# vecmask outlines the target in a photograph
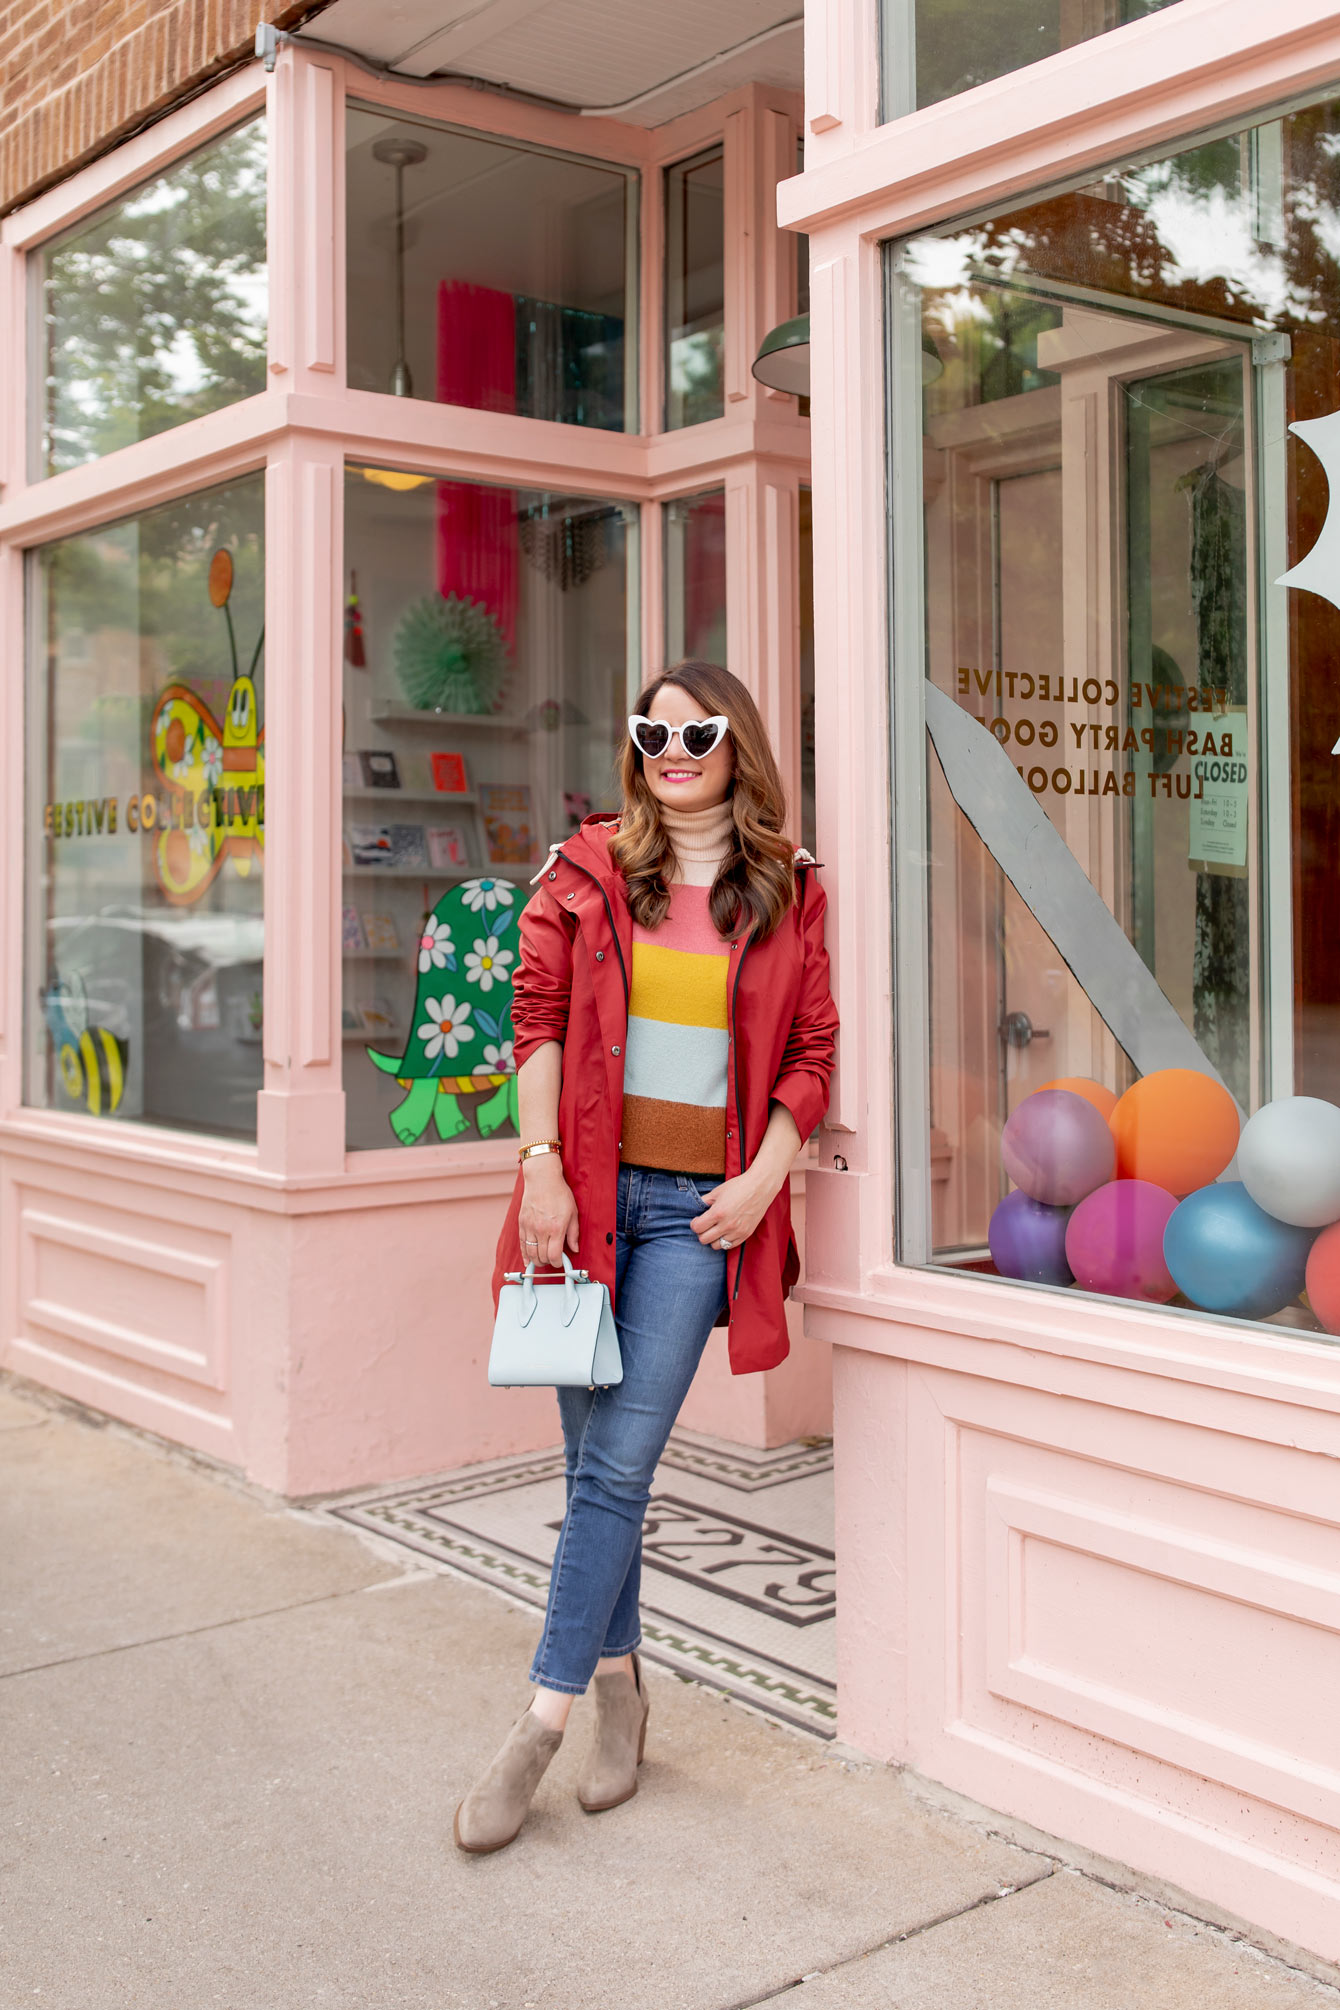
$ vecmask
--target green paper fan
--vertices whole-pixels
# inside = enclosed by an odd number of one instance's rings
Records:
[[[507,665],[507,644],[495,617],[483,604],[453,594],[446,597],[433,593],[410,606],[396,629],[393,648],[394,667],[407,701],[417,709],[466,713],[485,713],[495,709]]]

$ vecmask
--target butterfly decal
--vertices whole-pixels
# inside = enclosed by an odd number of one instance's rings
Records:
[[[233,582],[232,556],[226,551],[215,552],[209,571],[209,598],[225,615],[234,676],[221,726],[207,703],[187,685],[173,682],[160,693],[151,716],[149,735],[152,763],[165,792],[167,813],[154,833],[153,852],[156,876],[168,901],[182,906],[198,900],[229,858],[243,878],[261,861],[264,839],[264,729],[260,724],[254,675],[263,645],[263,629],[246,674],[240,669],[228,600]]]

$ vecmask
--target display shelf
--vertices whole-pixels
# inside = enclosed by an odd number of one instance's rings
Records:
[[[399,961],[409,952],[405,949],[371,949],[366,948],[359,950],[344,950],[342,957],[343,962]]]
[[[469,806],[477,804],[477,792],[413,791],[390,788],[347,788],[343,790],[344,800],[375,801],[403,804]]]
[[[464,731],[493,730],[520,733],[528,730],[523,719],[515,715],[496,713],[465,714],[423,710],[398,701],[391,701],[372,711],[370,716],[373,723],[381,725],[407,725],[431,728],[436,731]]]
[[[407,1027],[387,1030],[380,1029],[376,1031],[356,1030],[346,1028],[342,1030],[342,1043],[365,1045],[381,1043],[388,1047],[400,1046],[402,1050],[409,1033]]]

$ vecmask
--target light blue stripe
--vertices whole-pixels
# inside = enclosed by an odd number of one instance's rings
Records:
[[[725,1108],[728,1036],[725,1030],[681,1025],[633,1016],[628,1019],[624,1084],[625,1094],[714,1108]]]

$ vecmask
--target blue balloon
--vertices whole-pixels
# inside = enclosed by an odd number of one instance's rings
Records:
[[[1002,1276],[1054,1286],[1069,1286],[1074,1277],[1065,1255],[1065,1233],[1073,1208],[1042,1203],[1020,1190],[1012,1192],[994,1209],[987,1236],[996,1271]]]
[[[1199,1308],[1249,1319],[1263,1319],[1298,1298],[1304,1288],[1307,1258],[1317,1230],[1285,1224],[1264,1212],[1239,1181],[1221,1181],[1196,1190],[1181,1201],[1169,1219],[1164,1235],[1164,1256],[1169,1271],[1185,1296]]]

